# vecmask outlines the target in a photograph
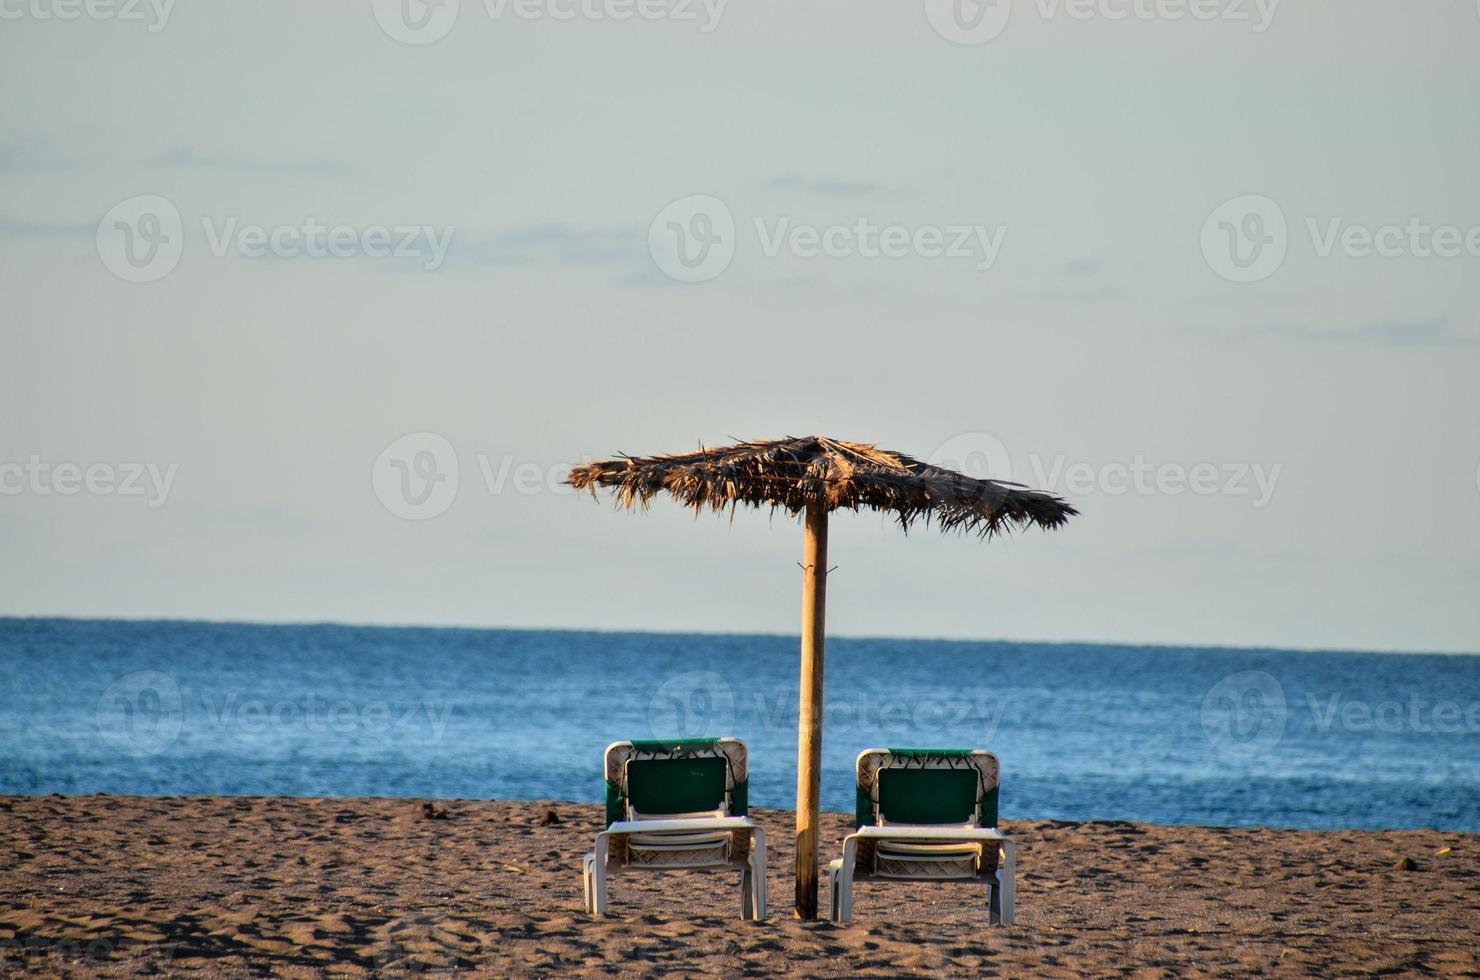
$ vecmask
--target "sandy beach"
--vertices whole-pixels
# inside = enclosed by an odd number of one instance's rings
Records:
[[[216,976],[404,973],[455,968],[499,975],[782,975],[994,975],[1330,973],[1480,975],[1480,836],[1457,833],[1224,829],[1120,823],[1006,822],[1019,844],[1018,925],[987,928],[981,896],[967,886],[860,885],[853,924],[801,923],[791,919],[789,812],[759,810],[771,838],[769,921],[749,924],[738,919],[738,889],[728,876],[685,872],[615,877],[611,916],[598,921],[583,913],[578,863],[600,825],[600,808],[591,804],[363,799],[52,797],[0,797],[0,974],[23,969],[90,975],[193,973]],[[826,856],[837,853],[848,818],[827,813],[822,830]]]

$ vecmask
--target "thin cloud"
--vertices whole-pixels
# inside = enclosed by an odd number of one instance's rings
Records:
[[[1087,258],[1071,260],[1063,264],[1057,271],[1060,276],[1073,279],[1083,279],[1092,277],[1098,273],[1103,263],[1099,259]]]
[[[40,239],[91,237],[97,234],[97,223],[67,223],[26,221],[0,216],[0,237],[11,238]]]
[[[1099,258],[1078,258],[1066,262],[1054,269],[1047,286],[1025,293],[1029,298],[1049,302],[1075,302],[1082,303],[1116,300],[1126,297],[1125,291],[1119,287],[1109,283],[1095,282],[1101,271],[1103,263]]]
[[[255,175],[322,177],[348,176],[354,173],[354,169],[344,164],[329,160],[271,161],[262,160],[242,154],[205,154],[198,152],[191,146],[175,146],[145,161],[146,165],[175,168],[213,170]]]
[[[1120,288],[1106,284],[1081,288],[1050,287],[1028,293],[1029,298],[1050,302],[1089,302],[1110,301],[1124,298],[1125,294]]]
[[[898,192],[883,185],[868,182],[850,181],[832,178],[808,178],[798,174],[790,174],[774,178],[768,182],[767,187],[776,191],[799,192],[823,196],[848,198],[894,196]]]
[[[1266,327],[1264,332],[1299,342],[1356,346],[1373,346],[1397,348],[1410,347],[1453,347],[1474,345],[1473,339],[1454,333],[1450,317],[1414,322],[1377,322],[1346,327],[1319,327],[1306,324],[1273,324]]]
[[[641,232],[630,228],[595,229],[585,230],[562,224],[549,224],[497,233],[453,248],[458,257],[477,264],[499,266],[538,265],[586,265],[635,262],[647,259],[645,240]]]
[[[33,173],[48,173],[74,170],[92,163],[95,159],[87,159],[59,154],[53,151],[46,140],[8,140],[0,143],[0,173],[14,174]]]
[[[619,285],[626,287],[660,289],[684,287],[693,285],[673,278],[665,274],[655,266],[650,263],[647,268],[641,268],[624,275],[617,281]]]
[[[821,279],[813,275],[797,275],[780,279],[771,284],[775,288],[785,290],[801,290],[819,288]]]

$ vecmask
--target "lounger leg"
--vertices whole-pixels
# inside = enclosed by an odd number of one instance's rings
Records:
[[[845,841],[843,854],[836,878],[834,889],[835,920],[844,923],[851,922],[853,909],[852,894],[857,848],[856,838],[850,836]]]
[[[1010,840],[1002,840],[1001,845],[1002,862],[998,872],[1001,884],[1001,923],[1005,925],[1015,924],[1015,843]]]
[[[766,847],[764,830],[757,826],[754,830],[750,858],[752,898],[752,913],[756,921],[764,920],[766,913]]]
[[[1000,869],[987,879],[987,892],[989,916],[989,925],[1002,925],[1002,910],[1001,903],[1002,899],[1001,874]]]
[[[828,867],[828,875],[830,906],[829,918],[834,921],[839,921],[838,896],[838,879],[842,863],[840,858],[831,862]]]
[[[592,863],[592,914],[599,916],[605,915],[607,910],[606,877],[606,868],[608,856],[608,842],[606,832],[601,832],[597,837]]]
[[[587,853],[582,859],[583,908],[588,914],[592,912],[592,867],[594,860],[594,853]]]
[[[741,872],[741,915],[743,920],[751,920],[754,916],[753,870],[748,860]]]

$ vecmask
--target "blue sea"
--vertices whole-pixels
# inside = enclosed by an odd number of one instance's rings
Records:
[[[733,734],[751,746],[751,803],[786,808],[794,801],[798,654],[795,637],[0,618],[0,794],[222,794],[600,800],[602,750],[615,739]],[[825,809],[852,810],[852,760],[866,747],[986,747],[1002,760],[1001,808],[1005,818],[1114,819],[1190,824],[1480,830],[1480,656],[833,638],[827,644],[823,798]]]

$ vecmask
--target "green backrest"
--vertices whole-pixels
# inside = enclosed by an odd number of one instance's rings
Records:
[[[606,825],[629,819],[629,809],[647,815],[723,811],[730,816],[746,816],[748,807],[748,761],[745,743],[733,738],[680,738],[615,742],[608,746],[604,760]]]
[[[879,816],[890,823],[935,824],[964,823],[976,817],[978,776],[974,769],[924,769],[884,768],[879,773]]]
[[[627,764],[628,802],[633,810],[646,815],[685,813],[717,810],[725,807],[727,761],[721,757],[699,757],[701,758],[635,759]]]
[[[915,748],[891,748],[866,751],[860,755],[856,796],[855,827],[876,824],[880,819],[896,823],[936,824],[965,822],[975,816],[978,826],[992,828],[998,825],[997,761],[989,754],[975,750]],[[969,765],[954,766],[952,760],[970,761]],[[866,773],[873,764],[879,766],[869,777]],[[931,760],[946,764],[921,766]],[[991,783],[983,792],[982,781]],[[876,792],[878,798],[877,813],[874,798]],[[889,758],[880,760],[881,753]]]

